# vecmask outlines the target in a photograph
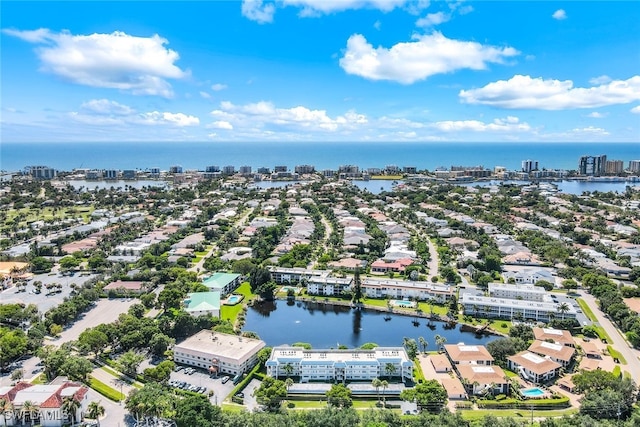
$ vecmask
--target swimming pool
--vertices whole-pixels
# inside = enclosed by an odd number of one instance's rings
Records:
[[[233,305],[237,304],[242,301],[243,297],[243,295],[235,295],[235,294],[228,297],[226,303],[228,305]]]
[[[524,397],[531,398],[536,398],[541,397],[545,395],[545,391],[537,387],[533,387],[535,388],[521,389],[520,392]]]
[[[416,303],[412,301],[402,300],[394,300],[393,299],[392,304],[399,307],[410,308],[414,308],[416,305]]]

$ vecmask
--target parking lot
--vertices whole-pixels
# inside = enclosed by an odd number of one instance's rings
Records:
[[[208,372],[198,369],[193,368],[194,372],[190,374],[185,372],[185,369],[181,369],[176,372],[171,372],[170,381],[185,383],[188,385],[179,388],[185,389],[189,385],[202,388],[203,386],[206,390],[203,394],[208,396],[210,391],[214,393],[210,398],[211,402],[216,405],[221,405],[222,401],[230,394],[235,387],[231,379],[224,383],[222,382],[224,377],[228,375],[222,375],[218,377],[211,377]],[[178,365],[178,368],[183,365]]]

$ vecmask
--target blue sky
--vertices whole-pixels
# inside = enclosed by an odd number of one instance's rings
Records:
[[[115,141],[409,141],[640,141],[640,2],[534,2],[387,0],[249,0],[241,1],[153,2],[2,1],[1,9],[1,140],[20,142]]]

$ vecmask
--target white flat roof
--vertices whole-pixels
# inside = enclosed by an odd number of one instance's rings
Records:
[[[545,359],[539,356],[532,353],[526,353],[522,355],[522,357],[533,363],[538,364],[539,364],[545,361]]]
[[[544,341],[540,343],[540,346],[546,348],[551,349],[555,351],[561,351],[564,346],[562,345],[557,344]]]
[[[544,333],[546,334],[562,336],[563,334],[563,332],[561,330],[548,328],[543,328]]]
[[[472,366],[472,370],[476,373],[493,373],[496,371],[490,366]]]
[[[202,330],[174,347],[174,351],[192,351],[208,353],[214,356],[237,360],[241,359],[247,355],[258,351],[267,345],[261,340],[220,333],[209,330]]]

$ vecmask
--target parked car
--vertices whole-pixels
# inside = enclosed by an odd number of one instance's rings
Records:
[[[228,376],[224,376],[226,377],[223,377],[221,382],[224,384],[226,384],[230,379],[230,377]]]

